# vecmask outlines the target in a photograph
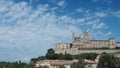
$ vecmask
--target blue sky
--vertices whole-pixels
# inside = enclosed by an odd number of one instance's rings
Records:
[[[54,48],[56,43],[65,42],[71,42],[71,36],[73,32],[78,36],[87,30],[89,32],[91,39],[107,39],[111,37],[116,39],[116,41],[120,41],[120,6],[120,0],[0,0],[0,61],[18,61],[16,60],[28,61],[33,57],[37,57],[45,54],[48,48]]]

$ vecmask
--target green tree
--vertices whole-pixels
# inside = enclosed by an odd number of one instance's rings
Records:
[[[30,63],[23,68],[35,68],[35,64],[34,63]]]
[[[47,58],[44,56],[40,56],[39,55],[38,60],[45,60]]]
[[[74,54],[74,59],[87,59],[94,60],[97,56],[99,54],[95,53],[81,53],[83,54],[75,55]]]
[[[64,58],[64,56],[61,52],[59,55],[58,53],[58,59],[60,60]]]
[[[39,60],[36,58],[32,58],[31,61],[31,63],[35,63]]]
[[[116,58],[116,68],[120,68],[120,58]]]
[[[65,66],[61,66],[58,68],[65,68]]]
[[[20,61],[18,62],[0,62],[0,68],[25,68],[25,67],[27,64]]]
[[[65,54],[63,58],[65,60],[72,60],[73,58],[74,57],[70,54]]]
[[[99,57],[99,61],[97,67],[98,68],[116,68],[115,65],[116,62],[115,59],[114,55],[110,54],[102,54],[100,58]]]
[[[51,47],[50,49],[48,49],[46,56],[47,59],[54,59],[54,55],[55,55],[54,51]]]
[[[79,61],[75,63],[74,62],[71,66],[71,68],[84,68],[85,64],[84,60],[83,59],[79,59]]]

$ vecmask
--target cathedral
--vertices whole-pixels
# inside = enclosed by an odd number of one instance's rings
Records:
[[[115,47],[120,47],[120,42],[115,42],[115,39],[114,38],[110,38],[106,40],[96,40],[90,39],[89,34],[89,32],[85,31],[83,36],[75,36],[75,33],[73,33],[72,38],[72,43],[57,43],[55,48],[55,52],[58,53],[62,52],[60,53],[65,52],[63,53],[68,52],[72,52],[75,53],[73,51],[88,50],[97,50],[102,49],[111,50],[117,48]]]

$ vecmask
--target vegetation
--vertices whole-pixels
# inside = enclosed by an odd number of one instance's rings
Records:
[[[96,59],[96,58],[98,54],[96,53],[81,53],[83,54],[75,55],[74,54],[74,59],[87,59],[92,60]]]
[[[40,60],[45,60],[47,58],[44,56],[40,56],[37,58],[33,58],[31,59],[31,63],[35,63]]]
[[[66,54],[59,53],[61,54],[55,54],[55,51],[51,48],[49,49],[48,50],[45,56],[40,56],[37,58],[33,58],[32,57],[31,62],[35,63],[40,60],[48,59],[57,60],[55,59],[62,60],[66,60],[79,59],[87,59],[94,60],[98,54],[96,53],[85,53],[77,55],[73,55],[65,53]]]
[[[45,56],[40,56],[37,58],[32,58],[31,61],[33,63],[35,63],[40,60],[48,59],[52,60],[50,59],[54,60],[58,59],[59,60],[72,60],[73,58],[73,56],[69,54],[65,54],[59,53],[61,54],[55,54],[55,51],[51,48],[49,49],[48,50]]]
[[[63,60],[72,60],[73,58],[73,56],[69,54],[64,54],[64,56],[61,52],[61,54],[55,54],[54,50],[52,49],[48,49],[48,51],[45,57],[47,58],[45,59],[52,59],[56,60],[54,59]]]
[[[97,66],[97,68],[116,68],[116,64],[115,66],[116,62],[115,57],[111,54],[102,54],[100,58],[99,57],[99,62]]]
[[[84,68],[85,63],[84,60],[80,59],[79,60],[79,61],[75,63],[74,62],[71,66],[71,68]]]
[[[120,58],[116,58],[116,64],[115,62],[116,68],[120,68]]]
[[[70,48],[72,48],[73,44],[70,44]]]
[[[35,68],[35,63],[31,63],[31,62],[24,67],[26,68]]]
[[[24,67],[28,68],[26,66],[27,64],[20,61],[18,62],[0,62],[0,68],[26,68]]]
[[[62,60],[66,60],[79,59],[87,59],[94,60],[97,56],[99,54],[95,53],[84,53],[77,55],[73,55],[65,53],[66,54],[59,53],[61,54],[55,54],[55,51],[51,48],[49,49],[48,50],[45,56],[40,56],[37,58],[33,58],[32,57],[31,62],[35,63],[40,60],[48,59],[57,60],[55,59]]]
[[[50,50],[49,48],[45,57],[48,59],[58,59],[58,54],[55,54],[55,51],[51,48]]]
[[[65,68],[65,66],[61,66],[58,68]]]
[[[120,47],[115,47],[115,49],[120,49]]]

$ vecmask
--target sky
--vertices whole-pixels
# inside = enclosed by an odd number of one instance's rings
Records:
[[[49,48],[54,48],[56,43],[71,43],[72,33],[75,33],[76,36],[79,36],[85,32],[83,31],[88,31],[91,39],[102,39],[115,38],[116,42],[120,41],[120,0],[0,0],[0,61],[11,61],[9,62],[21,60],[25,62],[29,62],[31,58],[37,57],[45,54]]]

